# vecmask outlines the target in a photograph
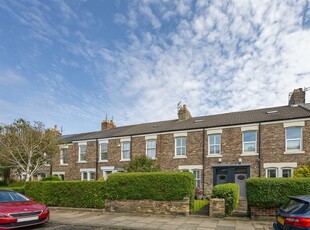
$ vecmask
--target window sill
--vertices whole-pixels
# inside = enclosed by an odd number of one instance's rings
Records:
[[[295,151],[285,151],[284,154],[289,154],[287,155],[292,154],[304,154],[305,152],[306,151],[297,150]]]
[[[147,155],[148,159],[155,160],[157,160],[156,156],[155,158],[149,157]]]
[[[188,157],[186,156],[174,156],[173,159],[186,159]]]
[[[87,161],[79,161],[76,163],[87,163]]]
[[[108,162],[108,160],[100,160],[97,162],[101,163],[104,162]]]
[[[212,154],[209,155],[208,153],[207,158],[220,158],[223,156],[220,154],[214,154],[210,155]]]
[[[257,156],[260,154],[258,153],[254,152],[256,153],[242,153],[241,156]]]
[[[127,162],[132,160],[130,159],[122,159],[119,161],[123,162]]]
[[[66,163],[62,163],[58,166],[68,166],[70,164]]]

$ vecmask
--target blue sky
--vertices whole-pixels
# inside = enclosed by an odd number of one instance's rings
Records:
[[[60,1],[0,0],[0,123],[10,124],[17,118],[23,118],[31,121],[41,121],[48,127],[52,127],[56,124],[63,129],[63,134],[78,133],[99,130],[101,121],[108,115],[118,126],[177,118],[177,105],[179,101],[187,105],[193,116],[197,116],[283,105],[287,104],[289,92],[296,88],[310,87],[310,1],[293,1],[275,0],[271,1],[251,0],[229,1],[183,0],[177,1],[141,0],[112,0],[98,1],[76,0]],[[307,102],[310,102],[310,91],[307,91]]]

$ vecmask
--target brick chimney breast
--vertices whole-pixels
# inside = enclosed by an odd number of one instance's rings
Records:
[[[114,128],[116,128],[116,126],[113,121],[114,120],[106,120],[108,119],[104,120],[101,124],[101,130],[106,130]]]
[[[186,120],[192,117],[189,111],[186,106],[187,105],[184,105],[180,107],[178,111],[178,120],[181,121]]]
[[[295,90],[291,93],[289,100],[289,104],[290,106],[294,105],[303,104],[305,103],[305,91],[301,88],[297,89],[293,89]]]

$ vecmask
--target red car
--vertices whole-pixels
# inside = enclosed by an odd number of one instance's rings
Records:
[[[35,202],[34,200],[14,191],[4,190],[0,190],[0,230],[3,230],[16,228],[29,226],[42,224],[48,221],[50,213],[48,207],[42,204]]]

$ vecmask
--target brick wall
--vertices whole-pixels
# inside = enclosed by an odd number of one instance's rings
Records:
[[[276,213],[277,208],[268,208],[253,206],[251,206],[250,209],[251,219],[257,220],[270,219],[274,218]]]
[[[250,165],[250,176],[255,177],[259,176],[259,163],[261,167],[261,176],[265,178],[265,170],[263,167],[264,163],[297,162],[297,166],[307,163],[307,157],[310,152],[310,144],[308,143],[310,138],[310,121],[305,121],[305,125],[303,128],[303,146],[304,154],[284,154],[285,150],[285,130],[283,123],[265,124],[261,125],[261,147],[260,151],[262,160],[258,161],[258,155],[250,156],[241,156],[242,152],[242,134],[241,127],[226,127],[222,128],[222,143],[221,147],[222,153],[222,164],[238,164],[238,159],[242,158],[242,164],[246,164]],[[180,165],[202,165],[203,159],[203,130],[187,132],[187,149],[186,158],[182,159],[174,159],[175,149],[175,138],[173,133],[163,133],[157,135],[156,148],[156,161],[164,171],[178,171]],[[80,168],[96,168],[96,141],[89,141],[87,144],[87,163],[78,163],[78,143],[69,144],[69,166],[60,165],[59,155],[54,157],[53,172],[65,172],[65,179],[76,180],[81,180]],[[119,138],[109,140],[108,151],[108,162],[99,162],[98,166],[98,176],[102,177],[103,173],[100,167],[107,166],[114,166],[120,168],[125,167],[129,162],[121,162],[121,143]],[[213,182],[213,166],[219,165],[218,157],[208,157],[208,138],[207,131],[205,131],[204,151],[205,155],[205,165],[204,170],[205,180],[204,186],[206,194],[211,194]],[[146,142],[144,136],[134,136],[132,139],[132,151],[131,160],[139,156],[146,154]],[[49,166],[43,169],[49,174]],[[259,138],[257,138],[257,148],[259,148]]]
[[[185,199],[181,201],[164,201],[142,200],[105,200],[105,211],[109,212],[126,213],[130,213],[153,214],[159,214],[182,215],[189,215],[189,199]]]

